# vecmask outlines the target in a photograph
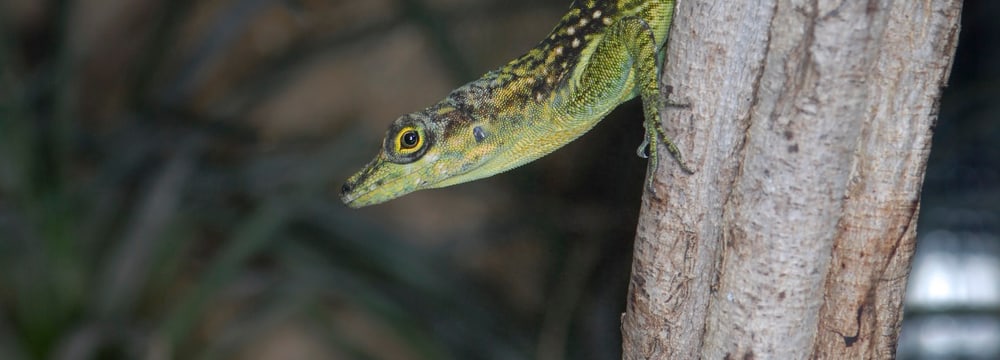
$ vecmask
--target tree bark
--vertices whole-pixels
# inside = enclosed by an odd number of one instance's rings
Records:
[[[961,0],[891,1],[763,0],[759,1],[683,0],[677,4],[663,81],[672,86],[671,102],[691,105],[664,110],[666,133],[673,134],[694,174],[685,174],[669,159],[662,160],[656,174],[655,193],[645,193],[637,231],[631,281],[622,325],[624,359],[878,359],[894,357],[906,280],[914,247],[919,199],[938,103],[957,43]]]

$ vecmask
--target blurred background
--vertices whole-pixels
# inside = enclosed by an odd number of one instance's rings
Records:
[[[637,103],[622,106],[588,135],[548,157],[510,173],[447,189],[418,192],[379,206],[349,211],[335,196],[341,182],[375,155],[387,125],[400,115],[432,104],[456,87],[522,53],[549,32],[568,5],[568,0],[201,0],[0,0],[0,359],[612,359],[620,357],[619,319],[624,301],[645,162],[633,154],[643,135]],[[960,47],[941,109],[923,195],[918,253],[915,259],[899,356],[905,358],[1000,358],[1000,127],[1000,42],[999,2],[967,1],[964,11]]]

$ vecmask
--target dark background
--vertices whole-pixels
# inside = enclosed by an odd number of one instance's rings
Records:
[[[399,115],[429,106],[454,88],[522,53],[549,32],[569,3],[565,0],[285,0],[91,0],[4,0],[0,2],[0,358],[119,359],[129,358],[354,359],[610,359],[620,357],[619,317],[622,313],[645,162],[633,154],[642,139],[641,112],[635,102],[620,107],[591,133],[550,156],[507,174],[445,189],[418,192],[379,206],[349,211],[335,196],[341,182],[375,155],[387,125]],[[997,237],[1000,212],[1000,101],[999,2],[967,1],[960,44],[949,86],[945,91],[926,178],[917,255],[900,356],[985,358],[1000,355],[1000,323],[1000,267]],[[969,342],[960,329],[974,329],[981,343]]]

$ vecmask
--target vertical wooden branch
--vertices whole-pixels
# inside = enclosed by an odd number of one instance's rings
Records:
[[[666,110],[667,133],[674,134],[697,174],[687,176],[666,160],[657,172],[656,195],[646,194],[638,226],[627,311],[623,318],[623,350],[625,359],[886,358],[893,356],[901,318],[901,305],[914,242],[919,198],[940,91],[945,86],[957,40],[961,0],[896,1],[876,0],[867,2],[784,0],[737,2],[718,0],[689,0],[678,3],[665,70],[665,82],[674,88],[672,101],[692,106]]]

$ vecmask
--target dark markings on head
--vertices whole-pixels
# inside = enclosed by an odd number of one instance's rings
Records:
[[[496,105],[485,101],[494,97],[492,93],[496,90],[489,82],[481,79],[467,84],[452,91],[444,100],[425,110],[435,124],[442,128],[444,137],[449,138],[468,125],[474,119],[487,120],[497,112]]]
[[[467,115],[467,114],[458,109],[454,109],[443,114],[443,120],[445,120],[444,137],[450,138],[456,135],[458,131],[464,128],[474,120]]]
[[[496,88],[483,79],[479,79],[462,86],[452,91],[438,107],[449,107],[453,108],[469,117],[478,118],[496,110],[491,108],[493,105],[483,100],[493,98],[493,93]]]

